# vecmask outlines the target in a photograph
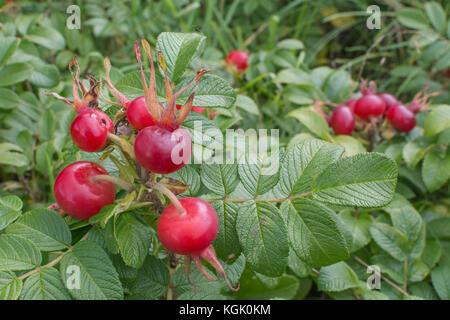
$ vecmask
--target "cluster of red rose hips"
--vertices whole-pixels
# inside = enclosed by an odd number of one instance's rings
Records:
[[[165,85],[167,102],[165,107],[157,100],[155,70],[150,46],[147,41],[141,40],[144,50],[149,59],[151,72],[149,86],[146,81],[142,64],[139,44],[135,42],[135,55],[140,68],[144,91],[144,95],[131,101],[118,91],[111,82],[109,76],[111,65],[108,58],[105,59],[106,78],[105,82],[119,103],[109,102],[122,107],[126,112],[127,120],[138,132],[134,140],[134,148],[125,140],[114,134],[115,126],[108,116],[98,106],[98,83],[91,75],[89,91],[79,79],[80,70],[75,58],[68,66],[73,78],[73,102],[54,93],[50,94],[75,108],[77,114],[71,125],[70,132],[73,142],[81,149],[87,152],[97,152],[103,150],[110,141],[118,143],[137,167],[142,167],[153,174],[152,178],[141,183],[164,193],[172,202],[162,213],[158,221],[157,230],[158,237],[166,249],[176,254],[185,255],[185,268],[189,283],[189,270],[192,259],[202,274],[210,280],[215,280],[205,270],[200,261],[200,257],[209,262],[224,278],[231,289],[236,290],[229,282],[211,244],[218,233],[218,217],[213,207],[206,201],[196,198],[185,198],[179,199],[163,184],[156,182],[156,174],[169,174],[182,168],[191,157],[192,141],[189,132],[181,126],[191,109],[200,113],[206,109],[192,107],[194,96],[200,79],[208,71],[203,69],[198,71],[192,82],[174,94],[172,85],[168,80],[165,63],[162,54],[158,51],[158,59],[165,76]],[[77,219],[85,220],[96,214],[105,206],[112,204],[115,200],[115,184],[122,186],[129,184],[118,178],[110,176],[106,170],[99,164],[87,161],[78,161],[64,168],[57,177],[54,186],[54,194],[57,205],[65,213]],[[182,93],[194,85],[195,87],[183,106],[176,105],[176,101]],[[79,97],[79,89],[82,93],[82,98]],[[75,65],[76,73],[71,70]]]
[[[336,134],[343,135],[350,135],[353,131],[355,127],[355,115],[360,119],[368,122],[382,118],[386,119],[392,127],[401,132],[410,132],[416,125],[416,114],[427,107],[427,98],[434,94],[425,94],[421,97],[421,93],[417,94],[413,101],[407,107],[392,94],[386,93],[376,94],[376,88],[373,81],[368,89],[363,81],[361,91],[362,97],[346,101],[344,105],[337,106],[334,110],[331,116],[327,118],[328,123],[333,129]]]

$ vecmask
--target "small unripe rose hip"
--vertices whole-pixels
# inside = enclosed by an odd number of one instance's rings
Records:
[[[109,140],[107,136],[108,132],[113,133],[114,131],[114,125],[108,116],[104,113],[102,111],[86,107],[84,107],[77,110],[77,115],[73,121],[70,128],[70,132],[73,142],[82,150],[88,152],[96,152],[101,150],[108,144]]]
[[[115,199],[115,189],[114,184],[108,181],[99,180],[95,180],[95,177],[101,175],[108,175],[108,172],[100,165],[96,163],[87,161],[80,161],[71,164],[62,170],[56,178],[54,186],[54,194],[56,202],[63,211],[69,215],[77,219],[85,220],[98,213],[102,207],[113,203]]]
[[[235,51],[230,52],[227,56],[225,60],[226,63],[231,63],[235,66],[238,71],[244,71],[246,70],[248,66],[247,62],[249,56],[247,52],[239,50],[235,50]]]
[[[354,129],[355,121],[354,116],[350,108],[346,106],[339,106],[333,111],[330,122],[332,127],[336,134],[343,135],[350,135]]]
[[[416,123],[416,119],[415,114],[404,105],[398,105],[389,109],[386,115],[387,118],[394,128],[402,132],[409,132],[415,127]]]

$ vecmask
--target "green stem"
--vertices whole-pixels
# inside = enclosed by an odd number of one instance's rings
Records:
[[[135,157],[133,148],[129,142],[124,139],[123,139],[116,135],[109,132],[108,131],[107,137],[116,144],[134,160],[136,159]]]
[[[93,181],[108,181],[113,183],[119,186],[123,189],[129,192],[133,191],[135,189],[133,185],[117,177],[112,176],[108,175],[97,175],[92,178]]]
[[[150,183],[149,186],[154,189],[158,190],[165,194],[175,206],[179,214],[186,214],[186,211],[174,193],[167,188],[167,187],[162,184],[156,183]]]

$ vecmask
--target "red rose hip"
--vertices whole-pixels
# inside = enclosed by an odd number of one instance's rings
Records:
[[[387,93],[382,93],[378,95],[385,103],[386,105],[386,110],[388,110],[393,107],[401,103],[391,94]]]
[[[381,98],[375,94],[370,93],[363,96],[356,101],[355,107],[354,111],[356,115],[363,119],[367,119],[370,116],[379,116],[383,114],[386,108],[386,105],[382,98]]]
[[[248,67],[247,63],[248,59],[249,56],[247,52],[239,50],[236,50],[229,53],[226,58],[225,61],[227,64],[231,64],[230,63],[234,65],[238,71],[245,71]]]
[[[140,130],[146,127],[155,125],[155,122],[148,109],[145,102],[145,97],[141,96],[133,100],[126,105],[127,118],[131,125],[138,130]]]
[[[409,132],[415,127],[416,123],[416,118],[414,113],[404,105],[398,105],[389,109],[386,115],[387,118],[394,128],[402,132]]]
[[[201,199],[193,198],[183,198],[178,200],[185,210],[185,214],[180,214],[173,203],[167,207],[162,214],[159,220],[157,228],[158,237],[165,248],[175,253],[185,255],[198,253],[206,248],[212,243],[216,236],[218,231],[218,219],[217,214],[213,207],[207,202]]]
[[[165,126],[155,125],[156,126],[147,127],[140,131],[135,140],[134,147],[136,158],[140,165],[149,171],[161,174],[167,174],[181,169],[189,160],[191,156],[192,146],[191,138],[188,132],[183,128],[173,129]]]
[[[79,161],[71,164],[62,170],[56,178],[54,186],[54,194],[56,202],[63,211],[76,219],[85,220],[98,213],[102,207],[113,203],[115,199],[115,189],[114,184],[108,181],[100,180],[96,180],[95,177],[101,175],[108,175],[108,172],[100,165],[93,162],[85,161]]]
[[[70,132],[73,142],[82,150],[89,152],[96,152],[101,150],[109,143],[108,132],[113,133],[114,131],[114,125],[108,116],[101,111],[91,108],[85,107],[77,110],[77,115],[73,121],[70,128]]]
[[[350,135],[354,129],[355,121],[354,116],[350,108],[346,106],[339,106],[333,111],[330,122],[332,127],[336,134],[343,135]]]

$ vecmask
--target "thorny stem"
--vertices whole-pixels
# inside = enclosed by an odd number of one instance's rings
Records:
[[[93,181],[108,181],[113,183],[119,186],[123,189],[129,192],[133,191],[135,189],[133,185],[117,177],[112,176],[108,175],[97,175],[92,178]]]
[[[226,197],[218,199],[203,199],[208,202],[223,201],[239,203],[245,202],[251,200],[258,202],[258,201],[275,202],[282,202],[286,200],[290,200],[294,199],[308,196],[312,194],[312,190],[308,192],[304,193],[287,197],[285,198],[260,198],[254,199],[256,198],[250,199],[244,199],[228,198]]]
[[[390,285],[395,289],[401,293],[406,296],[411,296],[406,291],[402,289],[394,283],[388,279],[380,273],[380,276],[382,280],[383,280]],[[370,266],[358,257],[359,256],[352,255],[352,256],[357,262],[366,267],[368,267]]]
[[[22,280],[32,275],[33,274],[38,273],[41,269],[46,268],[52,267],[53,266],[60,262],[64,256],[68,253],[72,251],[73,247],[69,247],[67,251],[66,251],[60,255],[58,257],[47,264],[43,266],[39,266],[32,270],[18,277],[18,279]],[[80,242],[86,240],[88,236],[89,232],[89,231],[78,241]]]
[[[173,192],[168,189],[167,187],[162,184],[158,183],[152,183],[152,182],[148,184],[150,185],[148,186],[152,188],[160,191],[166,195],[174,205],[176,208],[179,214],[183,215],[186,214],[186,211],[184,207],[183,207],[178,199]]]

